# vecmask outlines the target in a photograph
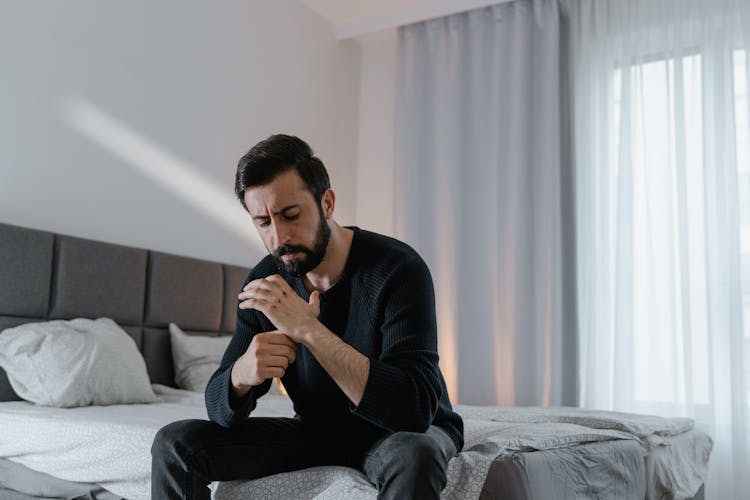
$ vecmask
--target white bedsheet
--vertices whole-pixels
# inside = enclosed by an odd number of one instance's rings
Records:
[[[39,407],[25,402],[0,402],[0,456],[61,479],[96,483],[117,494],[132,500],[148,499],[150,495],[150,447],[157,430],[171,421],[190,418],[207,418],[202,395],[155,385],[154,389],[161,403],[65,409]],[[503,409],[458,406],[457,410],[465,417],[465,446],[463,452],[449,463],[448,485],[441,496],[447,499],[478,498],[491,463],[500,453],[538,449],[543,450],[587,442],[617,439],[637,439],[655,446],[658,437],[679,432],[679,426],[686,423],[667,419],[639,420],[634,428],[632,422],[617,426],[602,416],[598,424],[582,414],[578,423],[570,412],[556,419],[542,417],[546,411],[530,408]],[[353,499],[375,499],[376,492],[363,475],[354,470],[340,467],[320,467],[278,475],[252,481],[237,481],[219,484],[215,494],[217,499],[228,500],[252,498],[284,498]],[[291,400],[284,397],[267,395],[260,399],[254,416],[292,416]]]
[[[456,411],[466,418],[491,421],[523,423],[571,423],[597,429],[609,429],[622,431],[638,438],[647,449],[667,443],[666,438],[682,434],[693,429],[694,423],[692,419],[686,418],[664,418],[659,416],[607,411],[603,411],[571,407],[489,407],[456,405]]]

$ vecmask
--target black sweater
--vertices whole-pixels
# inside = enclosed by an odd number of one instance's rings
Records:
[[[453,411],[438,364],[437,333],[433,284],[429,271],[423,260],[411,247],[397,240],[354,227],[352,246],[343,273],[330,289],[320,294],[321,308],[319,319],[329,330],[370,359],[370,371],[362,399],[357,407],[350,401],[305,346],[298,344],[296,361],[288,367],[282,381],[293,402],[298,419],[350,435],[354,439],[368,438],[399,431],[425,432],[432,423],[448,432],[460,452],[463,446],[463,423],[460,416]],[[258,311],[238,308],[236,329],[220,366],[209,381],[205,395],[209,419],[225,427],[231,427],[246,418],[255,407],[258,398],[270,390],[271,379],[255,387],[241,400],[235,397],[231,389],[231,371],[234,363],[246,350],[255,334],[276,329],[265,315]],[[301,279],[279,271],[272,258],[268,255],[250,273],[245,283],[274,274],[280,274],[306,302],[310,295]]]

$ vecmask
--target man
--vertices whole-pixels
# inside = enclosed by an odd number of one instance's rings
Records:
[[[235,192],[252,219],[269,253],[250,273],[238,297],[237,326],[220,366],[206,388],[206,402],[210,421],[189,420],[172,423],[159,431],[152,447],[152,498],[209,499],[209,482],[253,478],[320,465],[341,465],[360,469],[379,490],[380,499],[438,498],[446,483],[446,463],[463,447],[463,422],[452,410],[438,362],[433,283],[425,263],[412,248],[396,240],[357,228],[341,227],[332,218],[336,201],[324,166],[303,140],[292,136],[274,135],[253,147],[238,163]],[[295,418],[264,418],[251,416],[258,399],[269,390],[273,377],[280,377],[294,404]]]

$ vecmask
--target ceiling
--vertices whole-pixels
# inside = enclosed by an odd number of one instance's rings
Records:
[[[298,0],[325,19],[333,26],[337,38],[342,39],[358,37],[371,33],[429,19],[448,15],[463,11],[503,2],[509,0]]]

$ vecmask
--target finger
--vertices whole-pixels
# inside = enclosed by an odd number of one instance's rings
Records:
[[[282,356],[286,358],[289,363],[293,363],[296,359],[296,349],[291,347],[287,345],[271,344],[267,352],[270,355],[278,356]]]
[[[269,355],[263,358],[263,362],[266,367],[278,367],[286,370],[290,362],[287,356],[283,355]]]
[[[269,339],[272,343],[276,344],[280,344],[287,345],[292,348],[298,345],[285,333],[275,330],[273,331],[268,333],[273,333],[273,335],[269,335]]]
[[[280,303],[282,295],[277,291],[266,290],[260,289],[252,289],[247,291],[241,292],[238,296],[238,300],[244,300],[254,298],[265,300],[272,303]]]
[[[268,336],[265,340],[269,343],[287,346],[293,349],[297,348],[296,347],[296,343],[289,337],[285,334],[278,331],[271,332],[267,332]]]
[[[272,281],[266,280],[268,279],[264,279],[258,281],[252,288],[258,289],[262,289],[274,292],[279,291],[279,285]]]
[[[276,292],[283,293],[285,294],[288,287],[285,280],[277,275],[273,275],[277,278],[272,280],[273,276],[252,281],[243,287],[243,291],[248,291],[254,289],[263,289]],[[286,288],[282,286],[286,284]]]
[[[285,369],[278,367],[265,367],[258,370],[258,377],[265,379],[275,378],[279,378],[283,377],[285,373]]]
[[[281,304],[281,298],[280,296],[264,290],[251,290],[248,292],[243,292],[237,296],[237,299],[243,301],[241,300],[256,299],[263,300],[271,304]]]
[[[279,355],[286,356],[295,349],[285,344],[266,344],[258,347],[257,351],[260,356],[267,355]]]
[[[270,344],[264,352],[269,355],[282,356],[286,358],[290,364],[295,362],[296,358],[296,347],[285,344]]]
[[[262,312],[269,308],[272,304],[268,301],[261,299],[254,298],[250,299],[244,301],[240,303],[238,307],[241,309],[254,309],[258,310]]]
[[[264,278],[259,278],[248,283],[243,287],[243,291],[245,291],[255,287],[267,287],[268,285],[267,280]]]
[[[284,278],[277,274],[266,277],[265,280],[266,282],[271,284],[286,294],[294,291]]]
[[[289,348],[287,352],[286,356],[290,364],[294,363],[296,360],[296,348]]]
[[[320,313],[320,295],[318,290],[316,290],[311,293],[309,301],[310,306],[311,306],[316,317],[318,317]]]

